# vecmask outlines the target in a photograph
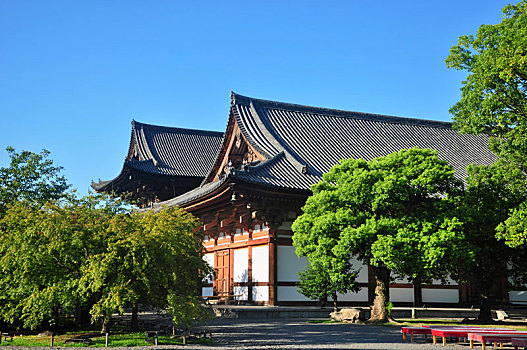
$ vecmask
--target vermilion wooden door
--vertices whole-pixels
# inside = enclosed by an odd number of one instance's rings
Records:
[[[229,250],[216,251],[217,257],[216,273],[215,286],[214,285],[217,295],[228,294],[230,290],[229,289],[229,281],[230,277],[229,270],[229,264],[230,260],[229,254]]]

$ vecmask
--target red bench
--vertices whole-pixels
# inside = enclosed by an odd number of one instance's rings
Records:
[[[516,350],[521,346],[525,348],[527,348],[527,339],[525,338],[511,338],[511,342],[514,347],[515,350]]]
[[[446,344],[446,340],[448,337],[461,338],[467,338],[469,333],[476,333],[474,332],[483,333],[491,332],[493,333],[498,331],[501,332],[516,332],[515,330],[507,329],[495,329],[476,327],[464,327],[462,328],[438,329],[432,329],[433,343],[437,345],[437,337],[441,337],[442,339],[443,346],[447,345]]]
[[[403,335],[403,340],[407,340],[407,334],[411,334],[410,335],[411,342],[413,342],[414,334],[423,334],[426,338],[428,334],[432,334],[432,329],[436,329],[441,330],[445,329],[449,330],[450,329],[463,329],[478,330],[482,330],[483,328],[475,326],[468,326],[464,327],[462,326],[438,326],[424,325],[421,327],[401,327],[401,331]]]
[[[481,342],[482,345],[482,349],[485,349],[486,343],[494,343],[494,347],[496,347],[496,343],[500,343],[500,347],[504,343],[510,343],[512,338],[527,338],[527,332],[503,332],[496,332],[490,333],[492,332],[482,333],[469,333],[468,338],[470,343],[470,347],[473,348],[474,346],[474,341]]]

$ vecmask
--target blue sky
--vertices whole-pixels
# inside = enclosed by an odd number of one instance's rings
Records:
[[[37,152],[44,148],[49,150],[55,163],[65,168],[64,173],[80,194],[87,194],[91,180],[110,179],[119,174],[128,147],[132,118],[142,122],[179,127],[224,131],[228,114],[230,90],[253,97],[339,109],[440,120],[452,120],[447,109],[458,100],[463,73],[446,69],[444,60],[460,35],[475,33],[479,25],[499,23],[501,19],[501,9],[508,1],[495,0],[359,1],[76,1],[36,0],[30,1],[0,0],[0,166],[7,166],[6,146]]]

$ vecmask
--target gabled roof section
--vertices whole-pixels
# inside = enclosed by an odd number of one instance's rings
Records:
[[[231,98],[231,109],[246,139],[255,147],[271,157],[276,157],[281,151],[294,170],[319,177],[344,158],[362,158],[368,160],[411,147],[437,149],[439,157],[449,162],[455,169],[458,177],[462,178],[466,177],[466,165],[471,164],[492,164],[497,158],[488,148],[488,137],[484,135],[462,135],[452,129],[452,124],[447,122],[389,116],[329,109],[252,98],[232,93]],[[291,169],[287,178],[292,179],[298,177]],[[284,167],[282,180],[287,180]],[[298,182],[299,187],[306,187]]]
[[[132,138],[129,152],[125,165],[153,174],[192,177],[205,177],[215,159],[217,151],[221,144],[223,133],[219,132],[188,129],[177,128],[153,125],[132,121]]]
[[[133,119],[129,150],[121,172],[117,177],[111,180],[91,184],[96,191],[108,191],[113,190],[117,187],[121,188],[129,177],[128,170],[135,170],[147,175],[181,178],[195,178],[202,179],[208,172],[214,162],[224,134],[220,132],[187,129],[153,125],[138,122]]]
[[[323,174],[343,159],[349,158],[369,160],[413,147],[434,149],[438,151],[438,156],[454,167],[457,177],[463,180],[466,176],[466,168],[468,164],[490,165],[496,161],[496,157],[488,148],[488,137],[484,135],[463,135],[452,129],[452,123],[339,110],[307,106],[252,98],[232,93],[230,115],[224,142],[215,164],[204,182],[208,191],[212,188],[215,181],[225,181],[225,175],[230,181],[241,182],[280,189],[310,192],[310,186],[320,181]],[[240,132],[250,147],[265,158],[257,164],[246,163],[233,167],[221,175],[220,165],[225,163],[228,155],[226,140],[236,132]],[[171,201],[170,205],[181,205],[198,200],[203,190],[196,189]],[[216,179],[210,175],[216,172]]]

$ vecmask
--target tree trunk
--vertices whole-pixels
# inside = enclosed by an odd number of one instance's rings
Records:
[[[74,313],[74,322],[77,327],[80,327],[82,324],[82,316],[81,307],[79,303],[76,303]]]
[[[105,334],[109,332],[109,322],[105,319],[103,319],[101,331],[101,334]]]
[[[325,308],[327,301],[327,297],[325,297],[321,299],[320,300],[321,309]]]
[[[423,305],[422,300],[422,287],[421,278],[418,277],[414,279],[413,284],[413,289],[414,297],[413,306],[417,307],[421,307]]]
[[[491,312],[492,306],[492,298],[487,294],[489,293],[482,293],[481,297],[480,308],[480,312],[478,316],[477,320],[482,323],[492,323],[493,321]]]
[[[131,325],[131,330],[133,331],[137,331],[138,329],[138,307],[137,303],[133,303],[132,306]]]
[[[101,334],[104,334],[109,333],[110,329],[110,321],[111,320],[107,319],[107,315],[105,311],[104,313],[103,311],[102,320]]]
[[[373,271],[376,285],[375,288],[375,296],[372,307],[371,314],[369,321],[372,322],[388,322],[388,312],[386,306],[389,300],[389,278],[390,272],[386,267],[382,266],[377,267],[373,266]]]
[[[333,303],[334,312],[338,312],[337,299],[337,293],[333,293],[332,295]]]

